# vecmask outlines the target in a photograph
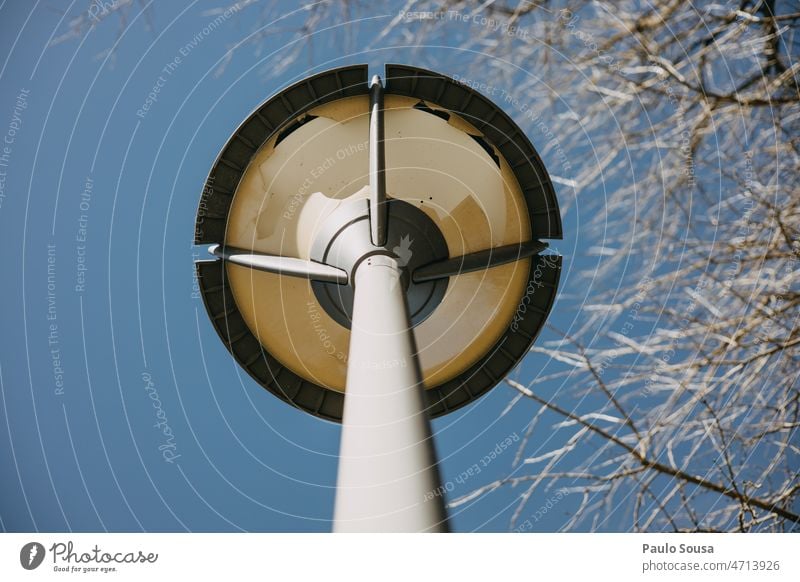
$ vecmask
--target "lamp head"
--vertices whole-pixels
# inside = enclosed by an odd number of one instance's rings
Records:
[[[522,132],[501,109],[470,88],[438,73],[397,65],[387,65],[385,89],[375,78],[369,85],[366,65],[327,71],[290,86],[264,103],[235,131],[212,168],[201,198],[196,225],[196,244],[216,244],[215,259],[196,263],[201,292],[213,325],[234,357],[263,387],[293,405],[330,420],[341,421],[355,268],[370,254],[390,254],[404,269],[403,279],[431,416],[446,414],[481,396],[520,362],[543,325],[555,298],[561,263],[559,256],[538,254],[547,246],[540,239],[561,238],[561,222],[552,182],[533,147]],[[374,209],[370,202],[370,108],[375,106],[376,83],[380,84],[385,174],[384,232],[376,235]]]

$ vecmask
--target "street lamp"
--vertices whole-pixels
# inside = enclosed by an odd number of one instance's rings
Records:
[[[385,84],[363,65],[335,69],[301,80],[265,102],[234,132],[209,173],[197,214],[195,243],[207,245],[215,258],[196,262],[201,292],[211,321],[229,351],[258,383],[281,399],[316,416],[343,423],[334,520],[334,531],[447,531],[446,513],[440,496],[429,495],[441,487],[429,422],[482,396],[519,363],[538,334],[554,302],[561,266],[558,254],[541,254],[548,246],[541,239],[562,238],[557,198],[544,166],[523,132],[502,110],[468,86],[440,74],[408,66],[386,65]]]

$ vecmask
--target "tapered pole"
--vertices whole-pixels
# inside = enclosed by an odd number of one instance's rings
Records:
[[[364,260],[355,270],[355,292],[334,521],[334,532],[447,532],[446,514],[441,496],[440,481],[412,328],[409,322],[401,270],[396,260],[388,255],[375,255]]]

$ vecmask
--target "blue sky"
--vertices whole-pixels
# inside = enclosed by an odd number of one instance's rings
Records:
[[[262,14],[257,6],[244,8],[209,34],[202,34],[220,3],[161,3],[144,16],[137,4],[124,24],[116,17],[53,46],[87,3],[72,3],[64,16],[49,3],[0,3],[1,50],[0,133],[14,128],[0,212],[5,283],[0,288],[3,330],[0,357],[0,525],[6,531],[330,531],[340,428],[288,407],[262,389],[236,365],[213,331],[200,299],[193,297],[193,261],[202,250],[192,246],[194,213],[206,174],[226,138],[256,105],[293,80],[338,65],[367,62],[377,72],[387,60],[437,68],[454,76],[468,57],[446,47],[392,47],[361,54],[356,47],[379,32],[397,11],[392,5],[365,9],[365,21],[355,24],[332,23],[301,46],[293,65],[275,74],[275,62],[297,48],[291,31],[306,15],[289,15],[258,40],[240,48],[220,71],[230,48],[250,35]],[[456,479],[508,437],[522,436],[537,407],[521,400],[508,410],[516,392],[501,385],[477,403],[433,423],[445,483],[451,483],[450,499],[511,473],[516,447],[509,449],[462,483]],[[520,489],[503,488],[451,511],[454,531],[506,531]],[[559,529],[578,500],[566,498],[534,524],[534,531]],[[579,218],[571,213],[563,218],[567,240],[557,245],[570,269]],[[554,433],[547,423],[534,433],[525,453],[532,456]],[[547,363],[543,356],[531,355],[514,375],[532,377]],[[529,518],[555,493],[539,490],[520,517]],[[158,97],[144,114],[137,115],[156,85]],[[453,27],[451,45],[466,31]],[[163,68],[187,52],[168,74]],[[574,312],[553,319],[568,322]]]

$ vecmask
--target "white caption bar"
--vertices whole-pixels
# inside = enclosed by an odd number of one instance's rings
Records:
[[[471,534],[429,535],[229,534],[20,534],[0,534],[0,580],[185,580],[192,575],[204,580],[224,579],[297,580],[389,581],[446,580],[648,580],[800,580],[800,534]]]

